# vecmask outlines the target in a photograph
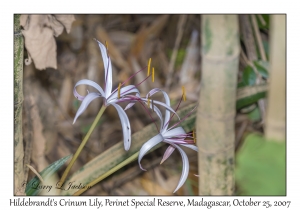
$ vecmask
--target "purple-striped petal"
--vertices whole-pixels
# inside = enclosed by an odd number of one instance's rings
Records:
[[[106,99],[111,93],[112,87],[112,66],[110,58],[107,53],[107,49],[106,48],[100,41],[96,40],[98,43],[101,53],[104,65],[105,73],[105,95]]]
[[[193,150],[197,152],[198,152],[198,147],[194,145],[188,144],[181,144],[179,145],[184,146]]]
[[[152,103],[150,101],[149,108],[153,110],[153,107],[154,107],[154,111],[155,111],[160,120],[160,132],[162,130],[163,122],[163,117],[161,112],[157,107],[157,105],[156,107],[154,104],[152,108]],[[143,102],[148,105],[148,101],[147,102]]]
[[[166,150],[162,159],[160,163],[161,164],[172,154],[175,149],[174,147],[170,145]]]
[[[150,90],[146,97],[146,98],[150,97],[154,94],[158,92],[162,92],[164,96],[165,100],[165,104],[170,107],[170,100],[168,94],[164,91],[158,88],[153,88],[155,89]],[[169,121],[170,117],[170,111],[167,109],[166,108],[165,115],[165,119],[164,124],[165,124]],[[167,126],[164,127],[162,132],[164,132],[167,128]]]
[[[145,143],[143,145],[141,148],[139,153],[138,160],[139,165],[142,170],[146,171],[147,170],[143,169],[140,162],[141,162],[141,160],[145,154],[155,146],[161,142],[163,141],[163,136],[161,134],[157,134],[157,135],[153,137]]]
[[[113,103],[110,105],[113,105],[116,109],[118,113],[121,122],[123,133],[124,143],[124,147],[126,151],[128,151],[130,147],[131,143],[131,129],[129,120],[126,113],[125,112],[122,108],[122,107],[117,104]]]
[[[170,144],[173,146],[179,151],[182,157],[183,164],[182,169],[182,173],[180,179],[176,188],[173,193],[174,193],[183,185],[187,178],[189,170],[189,163],[188,158],[184,151],[178,146],[175,144]]]
[[[76,88],[77,86],[82,85],[86,85],[91,86],[98,90],[101,96],[105,96],[104,93],[103,89],[96,83],[93,81],[85,79],[78,81],[75,85],[73,90],[74,96],[80,100],[82,99],[82,101],[85,97],[80,95],[80,94],[77,93]]]
[[[77,119],[86,109],[91,102],[92,101],[97,98],[102,96],[98,93],[88,93],[90,94],[86,95],[81,104],[79,108],[76,113],[73,123],[74,124]]]
[[[164,138],[169,138],[174,137],[178,135],[186,134],[186,133],[182,127],[176,127],[176,128],[169,130],[168,130],[164,133],[163,134]]]

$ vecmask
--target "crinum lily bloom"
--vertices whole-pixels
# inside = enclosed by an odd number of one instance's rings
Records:
[[[105,80],[104,91],[96,82],[86,79],[81,80],[76,83],[73,90],[73,93],[76,98],[82,102],[75,116],[73,123],[74,124],[77,119],[86,109],[91,102],[95,99],[100,97],[104,99],[104,106],[108,106],[111,105],[115,107],[118,113],[121,123],[123,132],[124,142],[124,147],[127,152],[130,148],[131,142],[131,129],[129,120],[127,115],[123,109],[118,103],[123,102],[130,102],[130,94],[135,94],[135,98],[139,98],[139,90],[133,85],[129,85],[121,88],[125,83],[126,81],[119,85],[119,87],[112,91],[112,69],[111,60],[108,54],[106,47],[100,42],[97,40],[101,53],[104,65],[105,73]],[[85,96],[80,95],[76,90],[76,87],[80,85],[87,85],[95,88],[98,92],[90,92]],[[131,106],[134,105],[135,101],[127,105]]]
[[[198,152],[198,148],[194,145],[194,140],[184,140],[187,138],[192,138],[191,133],[186,133],[182,127],[175,127],[188,117],[194,111],[196,106],[192,111],[172,126],[168,128],[170,121],[172,117],[170,117],[170,112],[167,108],[165,114],[163,121],[163,117],[160,112],[161,111],[154,110],[157,114],[160,120],[160,129],[158,134],[150,139],[145,143],[143,145],[140,150],[138,158],[139,165],[142,170],[146,170],[141,167],[141,161],[144,155],[150,150],[158,144],[162,142],[168,143],[170,145],[165,152],[161,163],[165,161],[173,152],[176,148],[180,152],[183,162],[183,167],[181,176],[177,186],[173,193],[174,193],[183,185],[187,178],[189,169],[189,163],[188,158],[185,152],[180,146],[184,146],[194,150]],[[158,89],[152,89],[147,96],[150,96],[159,91],[163,92],[165,100],[166,100],[166,104],[170,105],[170,101],[168,96],[165,92]]]

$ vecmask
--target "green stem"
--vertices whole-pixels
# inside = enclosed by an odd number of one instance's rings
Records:
[[[97,115],[88,132],[78,148],[76,152],[72,158],[72,159],[68,165],[61,178],[59,182],[59,186],[62,186],[69,172],[74,164],[74,163],[78,157],[83,148],[87,142],[92,132],[96,126],[101,117],[104,112],[106,108],[104,105],[103,105]]]
[[[136,159],[137,159],[138,155],[139,155],[139,151],[138,151],[131,156],[125,160],[108,171],[94,180],[85,186],[89,186],[84,188],[83,188],[73,194],[74,195],[80,195],[88,189],[89,189],[96,184],[104,179],[118,170],[123,167],[130,163]]]

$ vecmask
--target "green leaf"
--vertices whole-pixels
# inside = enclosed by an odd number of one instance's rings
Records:
[[[264,78],[268,78],[269,76],[269,63],[268,61],[258,60],[259,61],[254,61],[254,64],[258,71]]]
[[[246,86],[250,86],[255,85],[256,81],[256,75],[253,69],[249,66],[248,66],[244,69],[242,79],[243,80],[243,84]]]
[[[286,147],[285,142],[280,142],[267,140],[263,137],[256,134],[252,134],[247,137],[243,145],[236,155],[236,177],[237,185],[241,195],[259,195],[263,196],[268,195],[286,195]]]
[[[244,97],[238,100],[237,99],[236,108],[238,110],[245,107],[257,102],[258,100],[266,97],[266,91],[258,91],[260,92],[252,93],[254,94],[247,96],[249,97]]]
[[[269,15],[263,14],[265,15],[261,15],[264,20],[266,23],[264,26],[261,21],[258,17],[258,15],[256,15],[257,22],[260,29],[264,29],[268,30],[270,26],[270,15]]]
[[[269,59],[269,42],[265,40],[263,40],[263,45],[266,55],[268,61]]]
[[[72,158],[72,155],[69,155],[56,161],[51,164],[41,172],[40,173],[40,174],[44,180],[46,180],[54,174],[71,156]],[[36,176],[30,180],[27,184],[25,191],[26,195],[29,196],[37,195],[39,193],[39,189],[36,189],[31,186],[38,186],[39,182],[40,184],[40,179]]]

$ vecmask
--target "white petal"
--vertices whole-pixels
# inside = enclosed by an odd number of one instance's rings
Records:
[[[161,111],[156,107],[158,106],[153,105],[154,106],[154,110],[159,118],[160,120],[160,132],[162,130],[163,124],[163,117]],[[152,105],[151,100],[149,105],[150,109],[153,109]],[[146,102],[144,103],[148,105],[148,102]]]
[[[163,136],[161,134],[157,134],[157,135],[153,137],[145,143],[143,145],[140,150],[138,158],[138,162],[141,169],[145,171],[147,170],[143,169],[140,162],[144,155],[155,146],[161,142],[163,141]]]
[[[113,103],[110,105],[113,105],[116,109],[119,115],[122,127],[123,132],[124,146],[125,150],[128,151],[130,147],[131,143],[131,129],[129,120],[126,113],[125,112],[122,108],[122,107],[117,104]]]
[[[148,98],[149,97],[158,92],[162,92],[164,96],[165,100],[165,104],[169,106],[170,108],[170,100],[168,94],[164,91],[158,88],[155,88],[153,89],[148,93],[146,97]],[[164,125],[169,121],[170,117],[170,111],[167,109],[166,108],[165,117]],[[164,130],[167,129],[168,126],[165,126]]]
[[[106,48],[102,43],[97,40],[101,53],[104,65],[105,75],[105,85],[106,83],[105,92],[106,93],[105,97],[107,97],[111,94],[112,86],[112,67],[110,59],[107,53],[107,49]]]
[[[105,70],[105,83],[106,87],[105,89],[106,97],[110,97],[108,96],[111,95],[112,87],[112,66],[110,56],[108,59],[108,66],[107,68],[109,69]]]
[[[173,193],[174,193],[183,185],[186,180],[188,176],[189,168],[189,163],[188,158],[184,151],[178,146],[174,144],[170,144],[173,146],[177,148],[175,149],[178,149],[182,157],[183,164],[182,169],[182,173],[178,184],[176,188]]]
[[[73,91],[76,98],[75,92],[76,93],[80,96],[77,92],[76,89],[77,86],[82,85],[88,85],[93,87],[98,90],[101,95],[101,96],[105,96],[104,93],[103,89],[96,83],[93,81],[85,79],[79,81],[75,84],[74,89]]]
[[[90,103],[90,102],[99,97],[101,97],[100,94],[96,93],[90,93],[87,95],[86,96],[82,102],[75,116],[73,123],[74,124],[77,119],[86,109]]]
[[[182,127],[176,127],[176,128],[169,130],[168,130],[164,133],[163,134],[164,138],[167,138],[174,137],[181,134],[186,134],[186,133]]]

